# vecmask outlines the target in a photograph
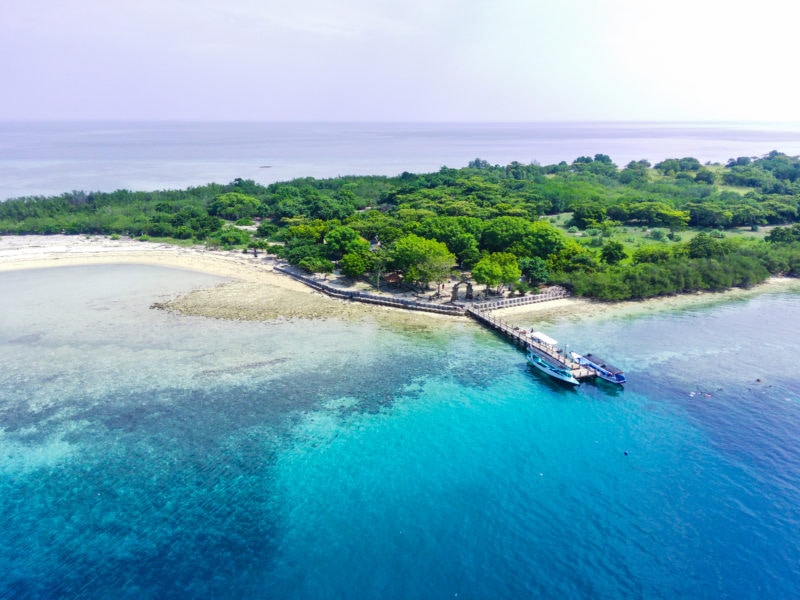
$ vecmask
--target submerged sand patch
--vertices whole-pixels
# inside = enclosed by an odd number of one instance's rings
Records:
[[[279,319],[323,319],[332,318],[350,320],[369,319],[402,328],[440,326],[448,321],[457,322],[460,317],[405,310],[332,298],[304,286],[304,292],[273,285],[266,285],[262,282],[236,281],[205,289],[197,290],[163,303],[158,307],[186,315],[252,321],[269,321]]]

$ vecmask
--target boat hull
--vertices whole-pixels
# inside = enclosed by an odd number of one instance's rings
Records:
[[[537,369],[556,379],[572,385],[580,385],[580,383],[571,373],[566,367],[560,367],[555,365],[534,353],[529,351],[528,356],[528,362]]]
[[[591,355],[583,356],[572,351],[571,356],[579,365],[587,367],[593,370],[599,378],[614,384],[621,385],[627,381],[623,372],[613,367],[608,367],[604,361],[600,360],[593,360]]]
[[[624,376],[620,379],[620,375],[607,374],[600,371],[596,369],[597,375],[599,378],[614,384],[621,385],[625,384],[626,380]]]

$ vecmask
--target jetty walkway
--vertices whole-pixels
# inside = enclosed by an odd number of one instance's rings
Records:
[[[305,275],[285,266],[276,264],[274,270],[291,277],[325,294],[335,298],[400,308],[461,316],[466,315],[469,310],[486,312],[499,309],[544,302],[569,297],[567,290],[559,286],[550,286],[545,292],[538,294],[480,302],[462,301],[451,301],[435,302],[362,291],[346,289],[331,284],[311,276]]]
[[[579,365],[564,351],[544,342],[533,335],[533,332],[517,326],[513,326],[486,311],[478,310],[474,307],[470,307],[465,310],[468,315],[489,328],[506,337],[516,345],[525,349],[531,347],[552,359],[572,372],[573,377],[579,380],[595,377],[597,373],[592,369]]]
[[[458,316],[468,316],[509,339],[515,345],[526,349],[530,346],[570,370],[576,379],[584,379],[596,376],[595,371],[577,364],[567,353],[534,337],[527,330],[514,326],[491,314],[493,310],[550,301],[568,297],[567,290],[559,286],[551,286],[544,293],[480,302],[458,301],[449,301],[440,303],[355,290],[344,289],[313,277],[301,274],[290,268],[280,265],[274,265],[274,270],[289,276],[325,294],[335,298],[391,307]]]
[[[335,298],[385,306],[460,316],[465,314],[464,307],[450,304],[440,304],[413,299],[382,295],[356,290],[349,290],[334,286],[309,276],[300,274],[280,265],[275,265],[273,269],[289,276],[317,290]]]

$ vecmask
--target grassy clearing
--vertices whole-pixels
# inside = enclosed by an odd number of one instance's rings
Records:
[[[557,227],[566,231],[567,227],[567,224],[572,217],[572,212],[565,212],[554,215],[549,215],[543,218],[546,220],[556,227]]]
[[[750,192],[756,191],[756,188],[740,186],[734,186],[721,184],[716,186],[716,188],[720,193],[725,192],[731,192],[739,194],[741,196],[743,196]]]
[[[622,244],[629,255],[639,248],[646,246],[662,246],[668,248],[672,248],[680,244],[684,244],[690,241],[702,231],[710,234],[710,230],[700,229],[687,229],[672,233],[672,240],[669,236],[671,232],[667,229],[663,228],[629,227],[631,226],[617,228],[608,236],[601,236],[598,232],[593,235],[591,230],[574,233],[565,233],[566,236],[577,241],[583,245],[598,250],[608,241],[612,240]],[[719,232],[726,238],[732,238],[762,240],[774,227],[760,227],[757,231],[753,231],[748,227],[733,228]]]

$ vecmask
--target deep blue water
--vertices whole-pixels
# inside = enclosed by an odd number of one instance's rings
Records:
[[[795,362],[800,338],[800,294],[785,292],[636,317],[530,322],[577,349],[598,352],[626,369],[630,384],[623,390],[599,383],[568,390],[527,367],[522,353],[470,321],[304,320],[246,323],[183,317],[147,309],[153,300],[218,279],[162,268],[117,266],[0,273],[0,576],[0,598],[84,597],[91,598],[342,598],[365,597],[414,598],[794,598],[800,588],[800,386]]]
[[[227,183],[238,177],[268,183],[300,177],[333,177],[341,175],[397,175],[403,172],[432,172],[443,166],[460,168],[476,157],[502,166],[511,162],[551,164],[603,152],[622,167],[632,160],[647,159],[654,163],[666,158],[692,156],[702,161],[724,162],[738,156],[759,156],[776,149],[791,155],[800,154],[800,123],[309,123],[73,122],[0,122],[0,201],[20,196],[55,195],[75,190],[92,191],[177,189],[211,183]]]

